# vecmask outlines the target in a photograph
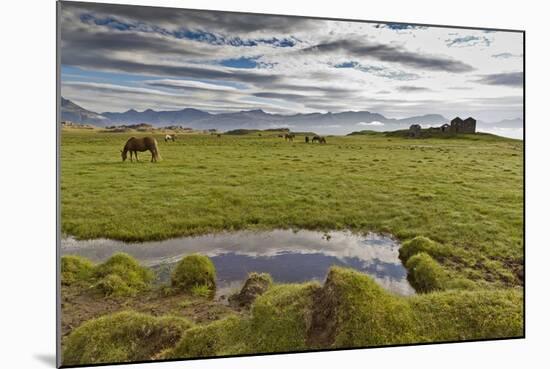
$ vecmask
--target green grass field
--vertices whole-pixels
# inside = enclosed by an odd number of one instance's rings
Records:
[[[507,286],[523,285],[523,142],[481,134],[450,138],[413,139],[381,134],[329,137],[327,145],[305,144],[301,135],[292,144],[277,137],[277,132],[243,135],[179,135],[176,142],[165,143],[161,134],[156,134],[162,160],[152,165],[149,152],[140,154],[140,163],[121,162],[120,151],[128,137],[143,133],[104,133],[97,130],[66,129],[62,131],[61,154],[61,179],[62,233],[80,238],[110,238],[131,241],[139,241],[238,229],[302,228],[327,230],[350,229],[360,232],[373,231],[391,233],[403,241],[418,236],[428,237],[452,251],[434,256],[453,277]]]

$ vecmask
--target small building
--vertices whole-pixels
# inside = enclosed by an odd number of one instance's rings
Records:
[[[462,118],[456,117],[451,122],[451,132],[456,133],[475,133],[476,127],[476,121],[474,118],[470,117],[465,120],[460,119]]]
[[[421,126],[418,124],[414,124],[409,127],[409,137],[419,137],[420,135],[421,130]]]
[[[450,133],[451,131],[451,125],[446,123],[447,124],[443,124],[440,128],[440,131],[444,133]]]
[[[468,117],[468,118],[464,120],[463,129],[464,129],[463,132],[466,133],[475,133],[476,129],[476,121],[474,118],[470,117]]]

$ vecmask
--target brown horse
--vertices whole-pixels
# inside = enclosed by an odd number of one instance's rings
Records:
[[[326,144],[326,140],[325,137],[316,135],[314,136],[313,137],[311,141],[312,143],[316,141],[320,143],[321,144]]]
[[[130,160],[133,161],[132,154],[134,154],[137,162],[138,160],[137,152],[143,152],[149,150],[152,155],[151,162],[156,162],[160,157],[158,149],[158,145],[156,139],[148,136],[146,137],[137,138],[132,136],[126,143],[121,153],[122,161],[125,161],[127,158],[127,152],[130,151]]]
[[[290,141],[292,142],[295,136],[295,135],[291,133],[288,133],[284,135],[285,141]]]

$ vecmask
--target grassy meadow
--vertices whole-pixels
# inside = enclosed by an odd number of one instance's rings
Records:
[[[156,133],[162,160],[152,165],[149,152],[140,153],[140,163],[121,162],[120,151],[128,137],[147,133],[107,133],[96,130],[63,129],[61,146],[61,183],[62,233],[84,239],[101,237],[130,241],[139,241],[230,230],[288,228],[320,230],[350,229],[360,232],[387,232],[404,241],[417,236],[427,237],[441,245],[441,252],[432,254],[450,276],[493,285],[518,286],[523,284],[523,142],[482,134],[443,138],[415,139],[379,133],[348,136],[327,136],[327,145],[305,144],[302,136],[298,134],[293,142],[287,142],[275,132],[256,132],[244,135],[179,134],[176,141],[165,143],[162,134]]]
[[[61,157],[62,233],[78,238],[109,238],[128,241],[141,241],[232,230],[280,228],[390,233],[403,242],[398,254],[417,293],[411,296],[397,296],[378,285],[371,277],[348,268],[331,267],[324,283],[278,284],[268,275],[251,274],[240,291],[227,297],[228,304],[214,298],[216,269],[205,255],[186,255],[172,272],[170,284],[156,284],[156,273],[126,254],[115,254],[99,265],[78,256],[64,255],[61,262],[62,332],[63,365],[76,365],[203,357],[434,342],[523,337],[523,142],[485,134],[419,139],[411,139],[398,134],[368,133],[346,136],[327,136],[327,144],[305,144],[303,135],[297,135],[293,143],[278,137],[279,132],[255,132],[239,135],[178,134],[176,141],[165,143],[161,132],[155,132],[162,160],[150,164],[150,153],[140,153],[140,162],[121,161],[120,150],[129,137],[148,133],[117,133],[72,128],[62,130]],[[231,304],[245,295],[247,305]]]

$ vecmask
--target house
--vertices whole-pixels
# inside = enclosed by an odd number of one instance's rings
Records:
[[[464,133],[475,133],[476,129],[476,121],[474,118],[470,117],[468,117],[468,118],[464,120]]]
[[[409,134],[408,132],[409,137],[420,137],[421,127],[419,124],[414,124],[409,127]]]
[[[470,117],[464,120],[458,117],[457,117],[452,120],[451,121],[450,126],[451,132],[456,133],[475,133],[476,127],[476,121],[474,118]]]
[[[444,133],[450,133],[451,131],[451,125],[446,123],[447,124],[443,124],[440,128],[440,131]]]

